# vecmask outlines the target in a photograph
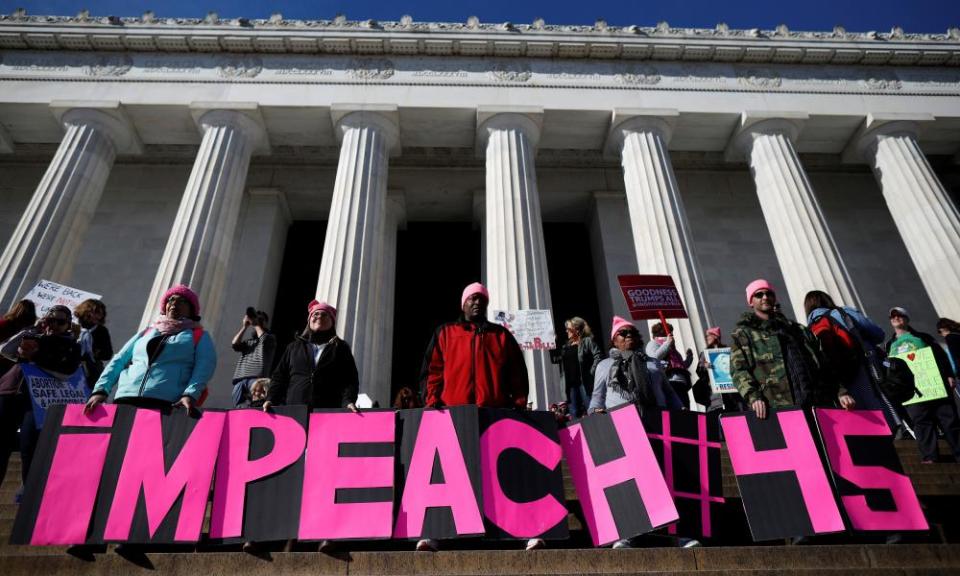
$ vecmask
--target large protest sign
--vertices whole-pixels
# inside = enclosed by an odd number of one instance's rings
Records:
[[[730,393],[736,393],[737,390],[732,377],[730,366],[731,349],[727,347],[722,348],[708,349],[704,351],[707,363],[709,364],[708,372],[712,391],[719,394]]]
[[[83,301],[87,299],[100,299],[101,295],[74,288],[46,280],[41,280],[23,297],[34,302],[38,317],[44,317],[49,309],[56,305],[63,305],[72,310]]]
[[[774,410],[762,421],[752,412],[721,416],[721,423],[731,461],[753,539],[759,541],[844,531],[844,524],[822,461],[804,411],[798,408],[779,408]]]
[[[401,495],[397,504],[393,537],[404,539],[445,539],[481,535],[485,532],[481,509],[481,487],[478,412],[476,406],[456,406],[438,410],[397,410],[398,466],[396,485]]]
[[[901,359],[906,362],[915,378],[915,386],[921,395],[916,395],[902,405],[909,405],[948,397],[947,392],[932,349],[927,347],[914,351],[891,356]]]
[[[560,441],[593,543],[600,546],[649,532],[678,520],[679,516],[663,476],[649,473],[659,467],[635,405],[627,404],[604,414],[592,414],[569,426],[560,430]]]
[[[619,275],[618,280],[633,320],[656,319],[662,316],[666,318],[688,318],[680,295],[671,277],[659,275]]]
[[[310,415],[305,476],[312,481],[304,483],[303,497],[300,514],[299,540],[344,539],[382,539],[391,537],[393,530],[393,520],[396,420],[394,410],[375,410],[356,413],[340,410],[318,410]]]
[[[83,370],[79,369],[67,379],[62,380],[51,375],[31,363],[20,363],[19,365],[30,393],[35,424],[38,429],[43,426],[48,408],[52,406],[70,404],[84,404],[89,396],[90,392],[86,382]]]
[[[893,436],[881,411],[825,409],[817,408],[814,412],[828,458],[831,473],[852,529],[860,531],[908,531],[925,530],[929,527],[909,477],[905,475],[893,443]]]
[[[224,542],[251,541],[263,542],[297,538],[304,473],[304,451],[306,444],[307,406],[278,406],[268,413],[258,409],[233,410],[227,413],[218,452],[209,537]]]
[[[548,350],[556,348],[556,337],[551,310],[536,310],[500,311],[495,310],[490,313],[493,321],[507,328],[515,338],[522,350]]]
[[[567,516],[561,467],[562,451],[558,440],[555,416],[550,412],[525,412],[497,409],[480,409],[480,446],[484,515],[488,522],[487,537],[511,539],[520,538],[564,539],[568,537]]]
[[[643,424],[680,517],[679,523],[668,528],[669,533],[710,538],[714,533],[713,524],[724,502],[721,469],[721,446],[718,419],[713,415],[684,411],[669,411],[645,408],[642,417]]]

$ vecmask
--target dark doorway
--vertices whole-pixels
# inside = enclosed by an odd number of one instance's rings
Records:
[[[574,316],[579,316],[587,322],[594,332],[596,342],[602,349],[606,349],[606,327],[600,324],[599,313],[588,228],[582,223],[544,223],[544,236],[555,328],[560,343],[565,342],[564,320]]]
[[[419,393],[419,375],[425,351],[435,330],[441,324],[458,318],[460,297],[464,287],[472,282],[479,281],[481,276],[481,234],[468,223],[408,223],[407,229],[398,232],[397,239],[395,308],[394,313],[392,377],[391,398],[401,388],[406,386]]]
[[[307,305],[315,296],[325,237],[326,221],[294,221],[289,228],[277,290],[277,299],[275,303],[271,327],[277,338],[278,352],[275,356],[274,364],[278,362],[285,348],[306,325]]]

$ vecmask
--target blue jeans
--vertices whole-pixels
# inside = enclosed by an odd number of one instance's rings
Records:
[[[585,416],[589,404],[584,387],[581,385],[575,387],[567,388],[566,392],[570,415],[575,419]]]

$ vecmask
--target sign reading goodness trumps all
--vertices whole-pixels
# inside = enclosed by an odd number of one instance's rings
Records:
[[[148,543],[233,542],[243,541],[455,538],[484,536],[492,539],[567,538],[567,515],[560,464],[566,458],[591,539],[597,547],[667,526],[673,533],[710,537],[717,506],[722,504],[719,437],[716,422],[699,413],[645,411],[643,419],[632,404],[559,428],[550,412],[521,412],[464,406],[438,410],[307,411],[306,407],[278,407],[272,414],[256,410],[205,411],[199,418],[178,410],[171,413],[104,404],[86,416],[81,405],[50,406],[11,537],[14,544],[55,545],[113,542]],[[911,485],[895,456],[889,430],[880,412],[816,410],[816,426],[799,410],[780,410],[762,422],[749,413],[723,416],[721,423],[751,529],[756,540],[845,530],[923,530],[928,528]],[[208,502],[210,509],[209,529],[202,535]]]

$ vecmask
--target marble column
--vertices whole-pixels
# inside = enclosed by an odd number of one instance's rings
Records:
[[[147,326],[158,313],[161,295],[173,284],[186,284],[198,293],[201,305],[202,325],[214,334],[221,316],[222,304],[227,287],[227,280],[250,158],[253,152],[268,147],[267,138],[256,110],[256,106],[239,109],[194,109],[197,123],[203,134],[201,143],[142,317],[141,325]]]
[[[485,151],[486,165],[485,219],[486,265],[486,283],[490,293],[490,310],[552,309],[539,199],[534,162],[535,147],[539,139],[540,127],[530,114],[502,112],[480,119],[478,129],[478,149]],[[547,351],[524,351],[530,384],[529,399],[536,409],[546,410],[550,404],[563,398],[557,370],[550,362]]]
[[[377,279],[377,304],[373,316],[372,332],[373,338],[371,353],[365,356],[365,370],[371,376],[361,383],[361,393],[365,393],[373,400],[378,401],[381,407],[391,406],[393,400],[391,396],[396,268],[396,243],[398,230],[405,226],[405,205],[404,196],[400,193],[389,193],[387,196],[384,217],[384,229],[380,250],[380,273]]]
[[[65,134],[55,155],[0,257],[0,310],[7,310],[41,279],[63,282],[69,282],[77,255],[101,197],[117,153],[136,153],[140,151],[139,139],[118,105],[94,108],[78,107],[58,110]]]
[[[804,297],[810,290],[822,290],[829,294],[837,303],[862,309],[862,305],[830,231],[811,184],[795,150],[794,144],[805,116],[789,118],[768,117],[754,118],[745,114],[742,121],[743,126],[736,138],[736,147],[746,155],[756,186],[759,201],[783,276],[796,320],[805,324]]]
[[[957,208],[932,169],[917,141],[918,124],[910,121],[892,121],[868,130],[860,139],[861,152],[871,165],[895,224],[931,301],[938,314],[943,317],[960,318],[960,216]]]
[[[619,151],[623,169],[626,194],[639,273],[668,275],[672,277],[681,295],[689,318],[668,320],[674,327],[678,350],[682,352],[687,348],[698,350],[704,347],[704,332],[710,323],[710,314],[702,284],[696,255],[687,217],[672,166],[667,146],[673,128],[664,117],[653,115],[635,115],[618,122],[616,113],[609,143]]]
[[[351,346],[360,374],[361,391],[365,389],[377,378],[374,367],[379,359],[375,356],[378,334],[382,327],[378,322],[377,313],[381,305],[378,292],[382,271],[389,153],[400,142],[396,108],[389,110],[335,111],[335,127],[341,142],[340,156],[326,233],[316,295],[318,299],[327,301],[338,309],[337,332]]]

